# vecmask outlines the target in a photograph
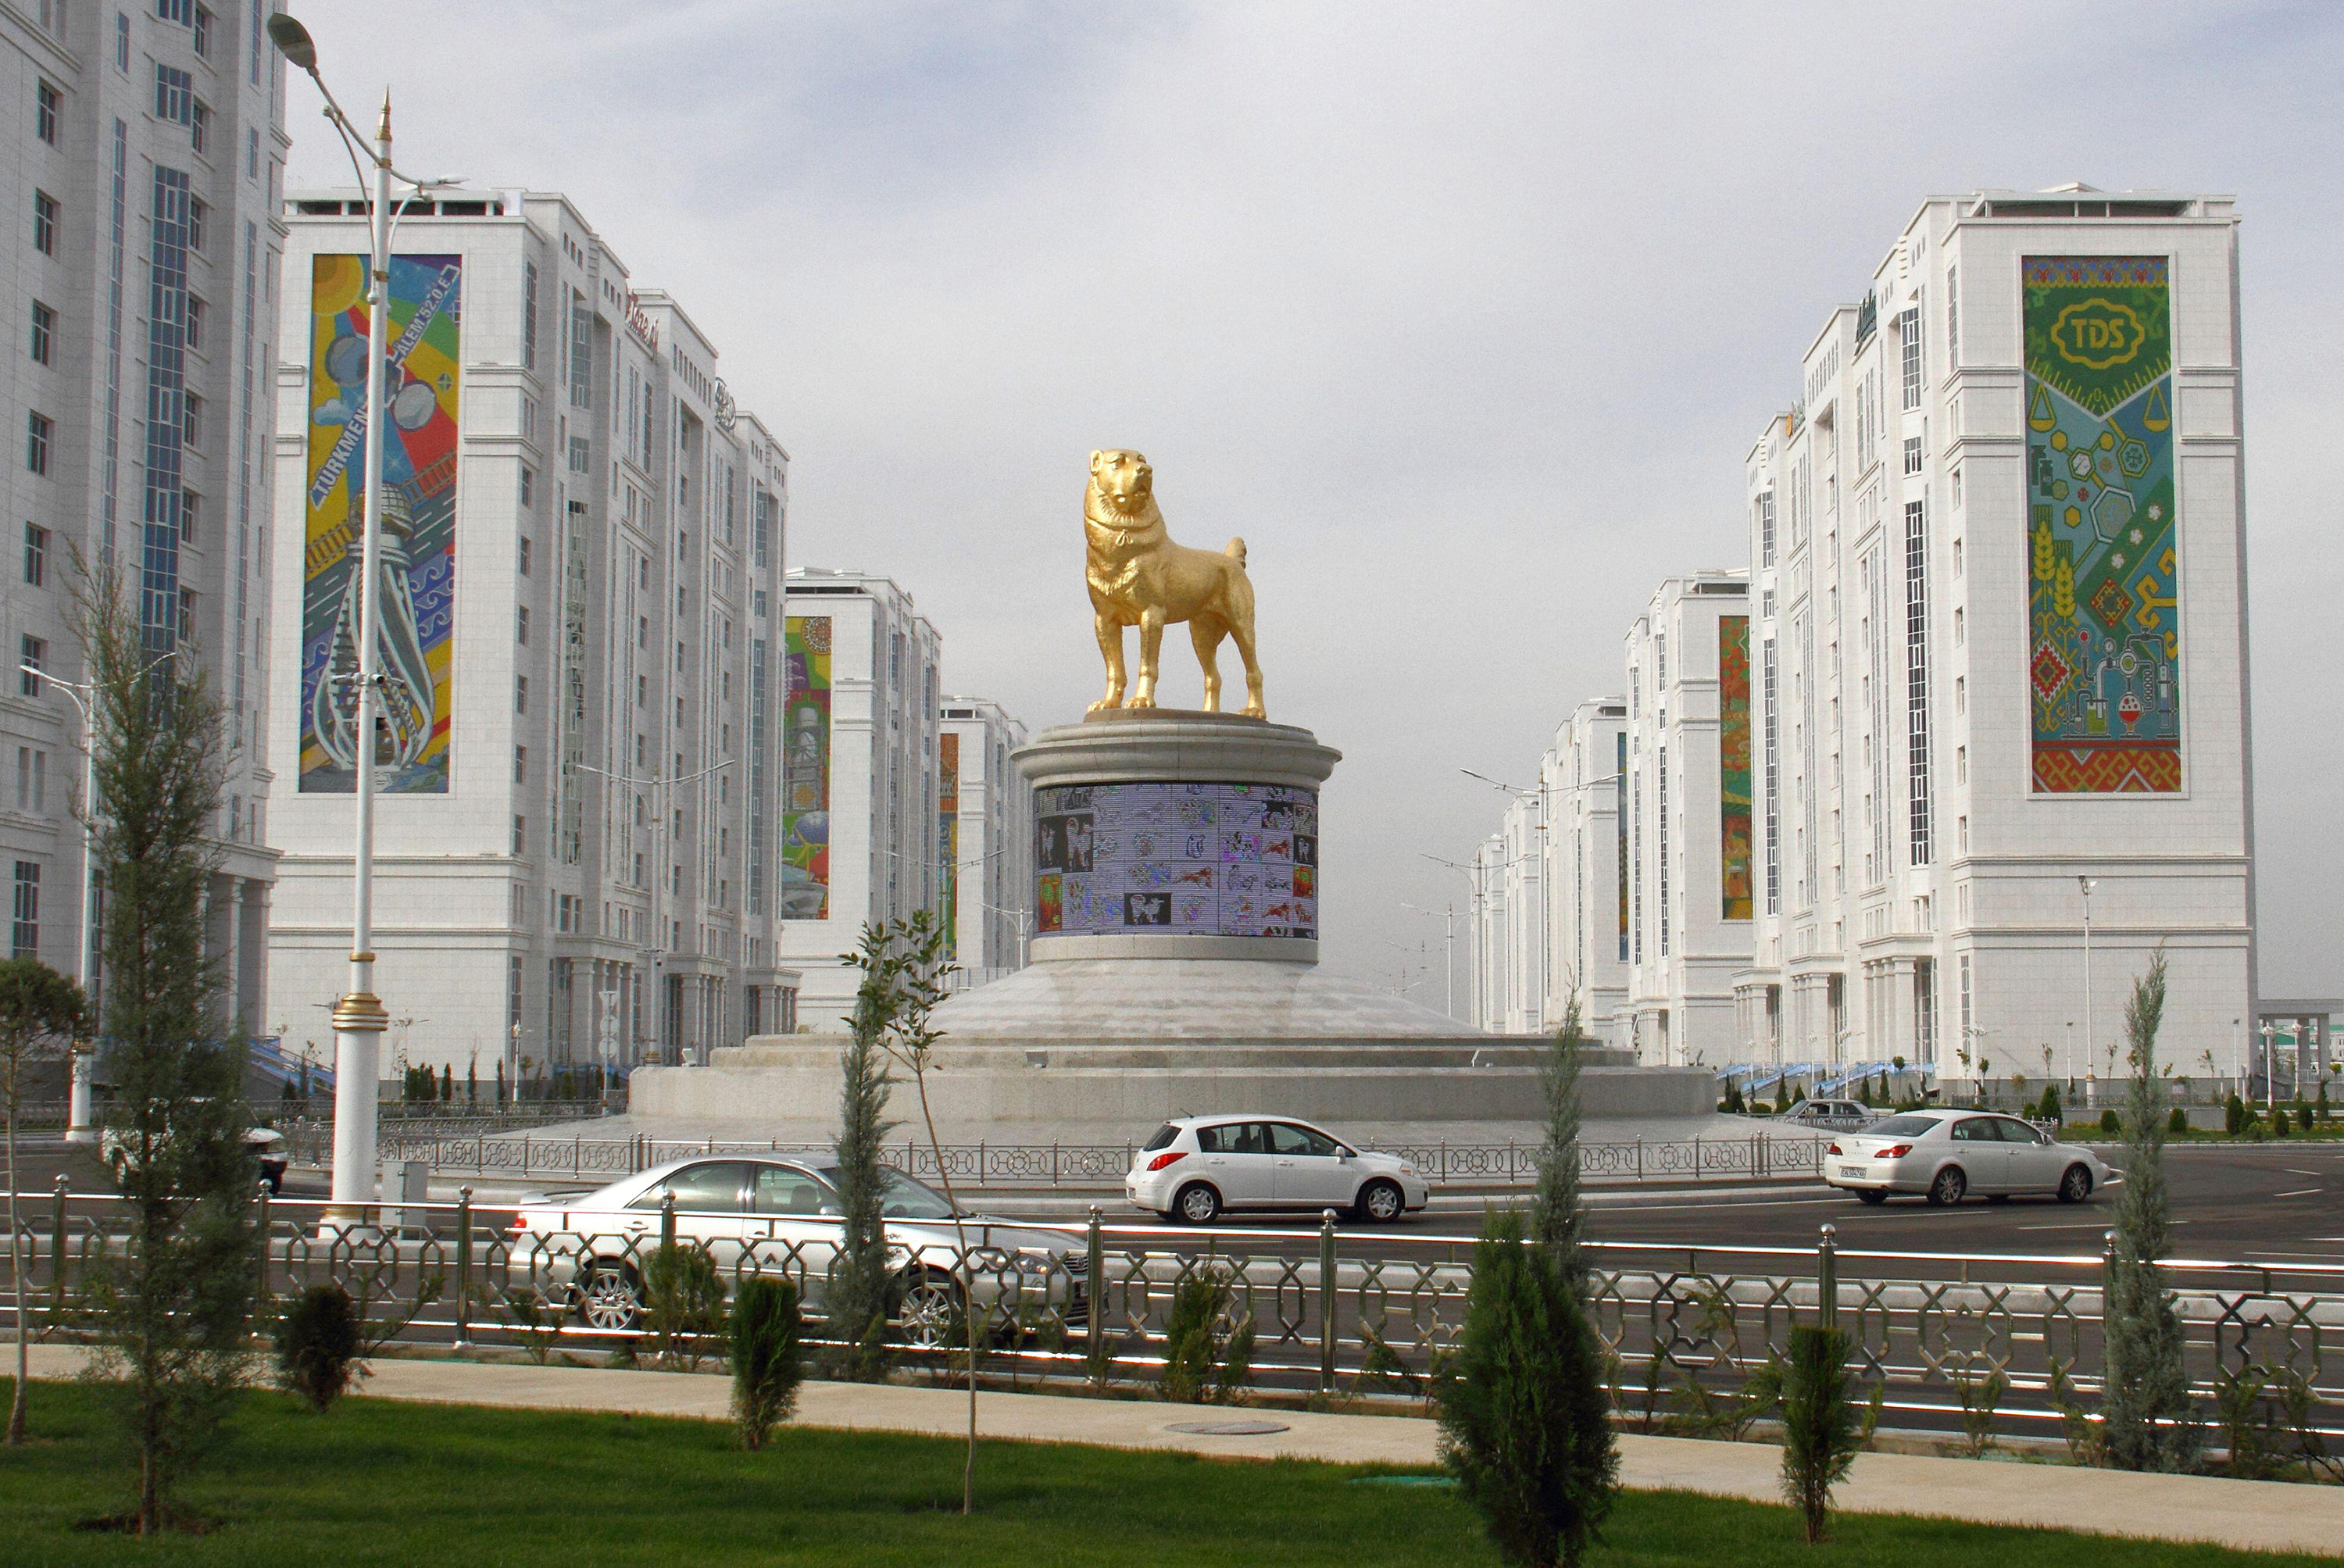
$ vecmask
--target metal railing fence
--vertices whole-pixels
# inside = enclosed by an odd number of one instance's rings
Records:
[[[1854,1335],[1860,1375],[1899,1424],[1953,1424],[1982,1405],[1995,1431],[2056,1432],[2101,1391],[2104,1254],[2006,1255],[1840,1249],[1828,1225],[1815,1249],[1590,1243],[1589,1300],[1613,1368],[1613,1401],[1628,1420],[1686,1430],[1729,1428],[1752,1376],[1784,1352],[1793,1324],[1829,1320]],[[1088,1225],[1017,1227],[1062,1239],[1040,1253],[899,1245],[891,1258],[907,1291],[924,1280],[985,1314],[987,1374],[1146,1383],[1160,1373],[1173,1294],[1184,1280],[1217,1275],[1228,1288],[1228,1320],[1255,1326],[1254,1384],[1300,1392],[1424,1394],[1461,1332],[1476,1239],[1339,1231],[1331,1210],[1318,1229],[1193,1230],[1107,1224],[1094,1207]],[[696,1361],[715,1343],[712,1326],[660,1315],[652,1259],[664,1245],[702,1255],[728,1291],[743,1277],[777,1274],[795,1281],[813,1316],[815,1344],[838,1260],[835,1229],[812,1219],[679,1214],[670,1205],[630,1235],[612,1216],[557,1209],[518,1229],[512,1210],[473,1203],[468,1189],[460,1203],[370,1207],[358,1223],[338,1219],[323,1201],[259,1199],[259,1286],[272,1299],[330,1280],[345,1286],[399,1343],[518,1348],[544,1359],[559,1351],[651,1352]],[[2344,1440],[2344,1265],[2178,1259],[2167,1263],[2199,1412],[2210,1425],[2249,1372],[2274,1411],[2293,1390],[2308,1442]],[[92,1273],[125,1250],[123,1200],[68,1191],[20,1194],[26,1312],[36,1333],[67,1340],[92,1330],[83,1314]],[[905,1361],[942,1365],[942,1345],[921,1342],[908,1305],[898,1326]],[[0,1273],[0,1324],[13,1328],[14,1280]],[[588,1296],[621,1315],[585,1320]]]
[[[783,1140],[670,1139],[642,1135],[625,1139],[532,1135],[385,1123],[378,1133],[379,1154],[389,1163],[420,1159],[437,1172],[611,1181],[673,1159],[726,1153],[779,1153],[823,1161],[832,1158],[829,1148]],[[1817,1176],[1827,1135],[1761,1131],[1746,1135],[1672,1140],[1638,1139],[1581,1145],[1582,1176],[1596,1182]],[[1118,1187],[1139,1148],[1135,1144],[983,1142],[943,1145],[940,1151],[921,1140],[904,1140],[883,1145],[882,1158],[889,1166],[926,1180],[945,1174],[991,1188]],[[1384,1145],[1380,1151],[1408,1158],[1430,1182],[1527,1185],[1536,1182],[1538,1143],[1436,1141]],[[298,1123],[286,1129],[296,1163],[322,1164],[330,1158],[332,1132],[329,1123]]]

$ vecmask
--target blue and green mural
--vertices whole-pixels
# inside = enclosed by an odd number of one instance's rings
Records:
[[[2022,264],[2029,502],[2029,677],[2032,720],[2032,791],[2037,794],[2178,792],[2181,787],[2178,562],[2172,432],[2174,420],[2169,264],[2166,258],[2028,258]]]

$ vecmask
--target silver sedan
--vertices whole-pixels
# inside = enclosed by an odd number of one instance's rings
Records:
[[[1984,1112],[1933,1111],[1901,1114],[1882,1119],[1855,1133],[1839,1133],[1825,1153],[1823,1174],[1828,1185],[1851,1191],[1864,1204],[1883,1204],[1891,1194],[1925,1195],[1932,1205],[1954,1204],[1972,1195],[2000,1199],[2018,1194],[2052,1195],[2063,1202],[2080,1203],[2110,1179],[2111,1170],[2091,1149],[2060,1143],[2041,1129],[2012,1117]]]

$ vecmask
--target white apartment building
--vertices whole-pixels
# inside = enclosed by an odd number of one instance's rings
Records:
[[[272,476],[264,422],[283,232],[274,215],[284,153],[282,66],[254,8],[160,0],[117,7],[25,0],[0,8],[0,91],[6,98],[10,156],[0,161],[10,353],[5,376],[6,550],[0,576],[0,644],[13,667],[0,689],[0,838],[11,878],[10,951],[74,974],[88,910],[79,807],[84,777],[83,726],[73,697],[23,665],[78,683],[86,673],[70,625],[76,556],[118,565],[152,649],[195,653],[227,708],[227,735],[208,943],[228,978],[227,1027],[268,1033],[266,928],[276,862],[266,826],[275,752],[259,717],[268,663],[269,585],[265,572]]]
[[[940,639],[910,596],[888,578],[857,572],[793,567],[787,573],[788,671],[785,683],[779,943],[782,959],[803,976],[799,1026],[821,1032],[842,1030],[856,988],[857,974],[838,956],[857,947],[865,923],[908,917],[915,909],[936,909],[939,891]]]
[[[1626,1046],[1629,945],[1627,856],[1622,807],[1627,797],[1626,704],[1617,697],[1583,700],[1560,727],[1541,764],[1541,796],[1550,825],[1544,843],[1549,957],[1544,1002],[1535,1028],[1558,1028],[1569,1001],[1576,995],[1584,1030],[1600,1042]]]
[[[1024,966],[1032,932],[1033,793],[1011,758],[1026,740],[1026,728],[990,699],[947,695],[943,699],[939,739],[938,849],[941,913],[953,936],[953,955],[969,984],[984,984]]]
[[[531,1077],[575,1066],[687,1061],[791,1019],[793,974],[778,966],[783,576],[788,453],[718,379],[718,349],[673,298],[633,288],[621,258],[564,196],[506,190],[445,193],[409,207],[393,241],[390,414],[397,440],[386,447],[384,642],[389,721],[377,744],[376,936],[378,986],[393,1018],[384,1062]],[[294,475],[278,497],[275,583],[288,615],[274,665],[269,723],[294,769],[271,824],[285,861],[271,926],[271,1018],[327,1047],[327,1008],[344,987],[349,933],[354,761],[347,694],[362,449],[365,203],[357,190],[323,190],[289,197],[277,426],[278,455]]]
[[[1733,974],[1748,966],[1752,936],[1749,623],[1746,577],[1741,572],[1704,572],[1664,581],[1626,637],[1627,705],[1625,736],[1630,923],[1625,1040],[1644,1060],[1672,1065],[1723,1065],[1736,1058]]]
[[[2252,900],[2236,211],[2230,198],[2070,188],[2029,195],[1989,191],[1926,200],[1882,260],[1861,303],[1833,311],[1804,357],[1801,403],[1770,422],[1747,459],[1758,726],[1753,962],[1736,977],[1741,1057],[1760,1062],[1859,1063],[1906,1058],[1953,1078],[2021,1072],[2074,1077],[2121,1067],[2122,1012],[2130,984],[2161,946],[2171,963],[2163,1059],[2229,1063],[2253,1015]]]

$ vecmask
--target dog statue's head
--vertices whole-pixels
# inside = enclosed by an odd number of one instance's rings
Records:
[[[1144,521],[1151,507],[1153,469],[1140,452],[1128,450],[1095,450],[1091,455],[1091,489],[1107,509],[1123,520]]]

